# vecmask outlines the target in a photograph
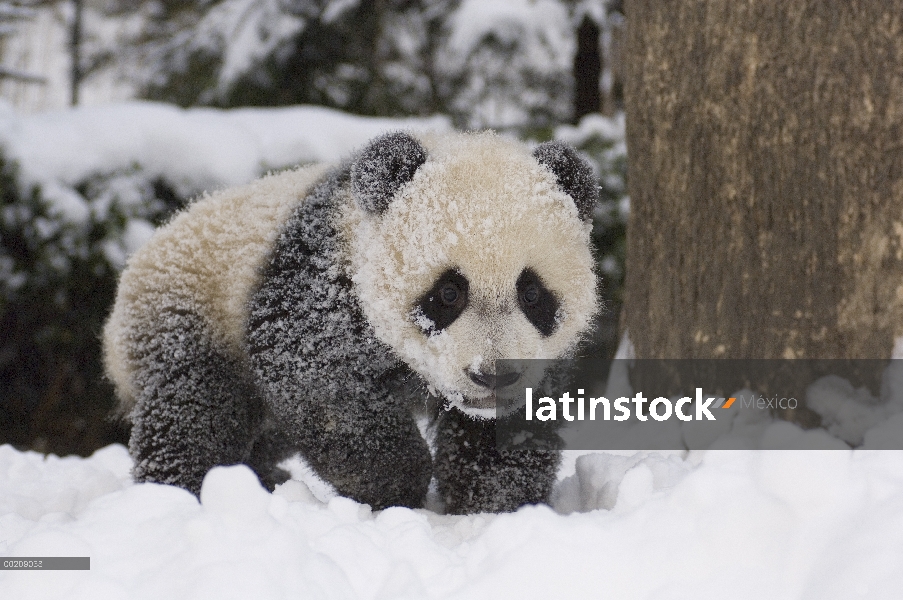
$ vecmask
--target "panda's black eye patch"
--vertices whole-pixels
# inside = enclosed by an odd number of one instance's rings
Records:
[[[545,286],[535,271],[526,267],[521,273],[516,283],[516,287],[519,306],[528,320],[543,336],[548,337],[557,329],[556,315],[559,307],[559,302],[552,292]]]
[[[425,316],[432,324],[428,331],[440,331],[451,325],[461,314],[467,306],[469,285],[467,279],[458,271],[449,269],[437,278],[432,288],[421,297],[415,306],[414,312]]]

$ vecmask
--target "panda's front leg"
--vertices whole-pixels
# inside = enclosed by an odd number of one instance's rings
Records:
[[[496,448],[495,421],[473,418],[452,407],[441,413],[437,423],[436,458],[435,471],[441,496],[445,503],[446,511],[451,514],[465,514],[481,512],[510,512],[523,505],[548,502],[555,482],[560,458],[560,451],[556,449],[543,450],[537,449],[509,450]],[[552,431],[551,436],[558,436]]]
[[[429,449],[409,412],[402,409],[392,397],[377,395],[357,401],[348,398],[329,401],[307,397],[296,406],[284,405],[276,409],[289,428],[295,444],[317,474],[335,487],[337,493],[378,509],[394,506],[422,507],[432,475],[432,461]]]

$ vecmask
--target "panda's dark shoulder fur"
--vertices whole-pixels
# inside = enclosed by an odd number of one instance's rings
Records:
[[[257,380],[274,388],[263,391],[273,397],[292,401],[300,395],[311,394],[340,401],[341,397],[354,394],[378,397],[389,391],[421,386],[422,382],[376,335],[363,313],[354,286],[342,263],[343,245],[338,225],[340,206],[337,199],[346,187],[353,185],[354,167],[364,162],[358,155],[326,173],[297,206],[283,225],[261,277],[259,286],[250,299],[247,328],[247,349],[252,369],[258,373]],[[394,189],[383,186],[382,193],[394,193]]]
[[[376,338],[373,329],[362,312],[353,284],[341,264],[343,245],[338,226],[340,205],[336,201],[343,189],[352,188],[357,202],[368,212],[377,213],[384,211],[399,188],[412,178],[417,169],[426,161],[426,152],[416,139],[405,133],[393,132],[378,137],[365,148],[325,174],[298,205],[282,228],[256,291],[251,298],[247,330],[248,351],[254,370],[276,371],[279,375],[264,380],[290,386],[292,390],[267,390],[284,394],[314,385],[324,392],[324,379],[330,379],[329,374],[340,375],[337,380],[328,382],[330,394],[366,392],[375,385],[399,388],[399,379],[416,379],[416,375],[397,360],[390,348]],[[292,354],[300,350],[302,365]],[[350,383],[359,389],[348,389]]]

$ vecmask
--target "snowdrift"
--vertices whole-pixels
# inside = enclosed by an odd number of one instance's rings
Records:
[[[200,502],[184,490],[155,484],[131,484],[128,473],[131,462],[123,446],[109,446],[86,459],[47,457],[2,446],[0,450],[0,556],[91,556],[91,571],[0,571],[0,597],[21,599],[208,598],[614,598],[625,599],[898,598],[903,578],[903,451],[713,451],[686,456],[639,453],[633,455],[591,454],[567,461],[577,470],[559,486],[558,510],[596,508],[565,516],[546,506],[528,506],[511,515],[443,516],[430,511],[393,508],[378,512],[322,489],[296,464],[293,470],[298,477],[268,494],[245,466],[216,468],[205,480]]]

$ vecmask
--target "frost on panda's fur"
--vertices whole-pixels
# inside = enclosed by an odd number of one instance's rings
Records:
[[[280,227],[294,206],[302,200],[308,189],[324,173],[324,166],[312,166],[263,178],[248,185],[229,189],[199,199],[156,233],[151,242],[132,256],[120,280],[114,308],[104,330],[104,356],[107,373],[115,384],[124,412],[131,410],[137,392],[133,380],[134,367],[149,356],[143,345],[153,341],[153,332],[172,315],[196,314],[206,320],[208,333],[222,350],[234,356],[241,356],[247,315],[247,300],[258,283],[257,277]]]
[[[246,462],[270,488],[285,476],[275,465],[288,454],[299,450],[318,474],[343,494],[378,508],[393,505],[420,506],[433,475],[450,512],[503,511],[547,499],[559,455],[552,442],[544,452],[508,453],[495,449],[492,422],[473,419],[465,413],[490,411],[495,399],[467,373],[490,370],[499,358],[554,358],[569,355],[586,332],[597,305],[588,225],[558,181],[558,175],[521,145],[490,133],[414,137],[400,133],[382,137],[317,180],[282,173],[238,192],[228,191],[200,201],[162,230],[128,265],[105,336],[108,366],[134,421],[131,448],[139,480],[172,483],[197,492],[204,473],[215,464]],[[421,296],[450,268],[469,279],[469,306],[443,330],[425,332],[414,307]],[[515,283],[525,269],[534,270],[561,303],[553,332],[539,332],[519,308]],[[427,403],[427,389],[435,389],[455,408],[441,414],[435,424],[437,447],[434,461],[410,411]]]
[[[406,183],[410,181],[419,167],[426,161],[426,154],[419,142],[407,134],[400,132],[392,132],[379,137],[372,141],[356,160],[351,170],[351,182],[354,194],[359,205],[368,212],[381,213],[386,209],[395,193]]]
[[[581,218],[585,220],[591,219],[593,211],[598,200],[598,184],[590,166],[580,159],[575,149],[559,141],[549,141],[539,145],[533,153],[537,160],[555,174],[559,186],[572,197],[578,209]]]
[[[393,505],[420,506],[431,477],[431,457],[400,392],[408,375],[391,350],[378,340],[361,312],[350,280],[342,268],[341,248],[335,225],[335,200],[348,185],[349,167],[338,168],[319,184],[286,223],[263,277],[264,283],[252,298],[248,329],[248,352],[256,378],[276,417],[313,468],[342,494],[377,507]]]

